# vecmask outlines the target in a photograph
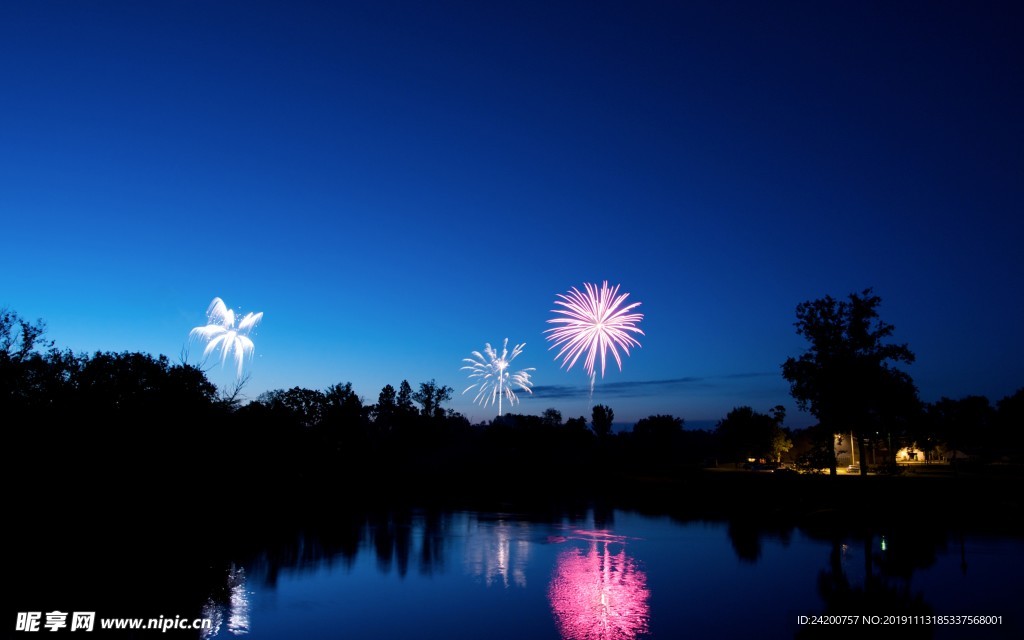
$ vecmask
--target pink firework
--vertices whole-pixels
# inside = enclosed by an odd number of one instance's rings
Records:
[[[560,325],[546,330],[547,338],[555,343],[549,348],[562,347],[555,359],[562,359],[562,366],[570,370],[582,354],[586,353],[583,367],[591,379],[591,393],[596,379],[595,363],[600,354],[602,379],[605,373],[607,353],[611,353],[621,372],[622,364],[619,348],[628,356],[630,347],[641,347],[632,334],[645,335],[636,325],[643,317],[642,313],[630,313],[640,302],[622,306],[629,293],[618,294],[619,284],[610,289],[605,280],[599,290],[596,284],[584,283],[585,294],[574,287],[566,294],[558,294],[555,304],[562,307],[551,311],[561,315],[546,322]]]

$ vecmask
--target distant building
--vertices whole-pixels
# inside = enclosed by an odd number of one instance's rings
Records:
[[[923,451],[916,447],[916,445],[912,445],[910,446],[899,449],[896,454],[896,461],[899,463],[913,463],[928,462],[928,455]]]

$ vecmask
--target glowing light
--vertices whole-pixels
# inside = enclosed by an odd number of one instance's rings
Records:
[[[228,631],[234,635],[244,635],[248,633],[250,628],[249,612],[250,608],[249,597],[246,588],[245,573],[243,568],[233,568],[229,576],[230,593],[229,612],[227,627]]]
[[[510,364],[521,352],[526,343],[515,345],[510,355],[507,348],[508,339],[506,338],[500,355],[487,343],[483,352],[475,351],[471,354],[474,358],[464,358],[463,362],[470,363],[460,369],[470,371],[469,378],[477,381],[464,390],[463,394],[475,388],[478,390],[474,401],[485,407],[497,401],[498,415],[502,415],[502,398],[507,398],[512,406],[518,399],[513,387],[518,387],[522,390],[532,394],[531,388],[532,384],[529,372],[536,369],[528,368],[512,373],[508,372]]]
[[[223,614],[222,609],[212,598],[208,598],[201,610],[201,617],[210,621],[209,628],[203,628],[200,632],[200,640],[209,640],[217,637],[223,624]]]
[[[553,344],[548,350],[562,346],[555,360],[562,359],[562,367],[570,371],[582,354],[586,352],[583,367],[591,379],[591,394],[596,380],[595,362],[600,354],[602,379],[605,373],[607,353],[611,353],[621,372],[622,364],[619,348],[628,356],[630,347],[641,347],[632,334],[645,335],[636,325],[643,317],[643,313],[629,313],[642,303],[637,302],[626,306],[622,306],[629,293],[618,294],[619,285],[609,289],[608,282],[604,281],[600,289],[594,284],[584,283],[585,294],[574,287],[566,294],[558,294],[554,304],[561,306],[551,312],[561,315],[546,322],[560,325],[544,331]]]
[[[515,525],[502,521],[493,526],[477,523],[480,528],[468,536],[465,552],[465,563],[467,571],[472,575],[483,580],[488,588],[497,583],[506,588],[512,586],[524,588],[527,586],[526,568],[530,557],[529,536],[529,525],[524,523]]]
[[[248,335],[263,317],[263,313],[247,313],[236,326],[234,311],[227,307],[221,298],[215,297],[207,310],[207,322],[205,326],[192,328],[189,338],[200,338],[207,341],[203,356],[205,358],[219,347],[221,351],[221,365],[223,366],[230,353],[234,351],[237,367],[237,375],[241,379],[244,357],[253,355],[254,345]]]
[[[631,640],[648,631],[649,611],[649,591],[646,586],[646,575],[626,553],[624,545],[616,554],[611,551],[611,545],[621,544],[624,538],[608,535],[604,532],[588,532],[589,544],[587,551],[577,548],[563,552],[558,557],[554,575],[548,590],[548,595],[560,634],[565,640]]]
[[[211,640],[218,637],[222,626],[232,635],[247,635],[250,630],[250,608],[249,593],[246,589],[246,580],[244,568],[231,565],[226,578],[226,585],[228,589],[228,596],[227,607],[210,597],[202,607],[202,617],[211,621],[209,628],[202,629],[200,633],[201,640]]]

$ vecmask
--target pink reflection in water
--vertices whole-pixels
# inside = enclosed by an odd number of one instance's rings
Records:
[[[570,537],[574,539],[586,539],[589,543],[587,551],[578,548],[565,551],[559,555],[548,593],[559,631],[565,640],[628,640],[647,632],[649,615],[649,592],[646,586],[646,574],[638,568],[634,559],[626,555],[623,537],[611,535],[605,531],[575,531]],[[620,546],[617,553],[612,552],[611,546]]]

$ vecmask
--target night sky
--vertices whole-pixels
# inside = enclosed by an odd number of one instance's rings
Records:
[[[140,351],[178,358],[215,295],[239,312],[262,311],[246,395],[295,386],[321,389],[346,380],[370,404],[384,385],[435,379],[456,389],[452,407],[476,422],[495,413],[472,405],[462,360],[488,343],[527,343],[514,365],[534,368],[535,396],[521,395],[520,413],[559,408],[565,417],[590,415],[588,380],[581,367],[561,370],[544,336],[556,294],[607,280],[641,303],[642,347],[598,379],[593,401],[611,405],[620,423],[660,412],[682,416],[691,426],[710,426],[735,406],[788,406],[791,427],[814,421],[795,409],[779,366],[807,346],[792,326],[799,302],[875,288],[882,316],[918,357],[909,369],[924,401],[982,393],[994,402],[1024,385],[1024,10],[1020,3],[552,2],[40,2],[0,3],[0,305],[48,324],[48,337],[76,352]],[[228,386],[235,370],[211,361],[210,379]],[[203,348],[193,342],[188,360],[197,362]]]

